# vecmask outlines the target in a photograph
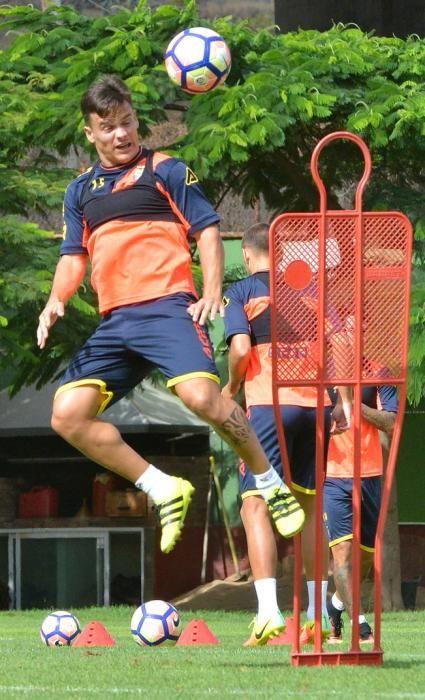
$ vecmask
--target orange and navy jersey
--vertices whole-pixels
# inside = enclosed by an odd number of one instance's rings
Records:
[[[100,312],[104,314],[116,307],[155,299],[180,292],[196,293],[192,277],[189,238],[207,226],[218,223],[219,217],[207,199],[195,175],[182,161],[164,154],[141,149],[136,158],[123,166],[106,168],[99,162],[72,182],[66,191],[64,203],[64,240],[61,247],[61,254],[89,254],[92,268],[92,285],[98,295]]]
[[[354,430],[352,426],[347,432],[332,435],[329,443],[326,476],[334,478],[354,478]],[[383,472],[383,460],[378,428],[362,417],[360,433],[360,474],[361,478],[380,476]],[[371,408],[396,413],[398,408],[396,387],[389,385],[362,387],[362,402]]]
[[[232,336],[239,334],[249,335],[251,340],[251,351],[249,363],[245,377],[245,394],[247,407],[258,405],[273,405],[272,390],[271,323],[270,318],[270,290],[269,271],[260,271],[231,285],[225,292],[225,315],[224,320],[226,341],[230,345]],[[311,379],[311,355],[317,352],[317,338],[299,337],[296,330],[288,328],[288,342],[278,348],[283,355],[281,359],[290,363],[291,374]],[[313,386],[280,387],[279,392],[279,405],[294,405],[308,407],[317,407],[317,389]],[[306,316],[311,315],[315,322],[317,315],[317,290],[312,284],[308,289],[293,291],[299,298],[300,312]],[[327,336],[341,330],[341,325],[334,314],[328,313],[326,322]],[[327,392],[325,392],[325,406],[331,403]],[[318,324],[314,322],[309,325],[313,328]]]

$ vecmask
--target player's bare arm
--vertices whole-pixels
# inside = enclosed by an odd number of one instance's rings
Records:
[[[83,255],[63,255],[57,265],[50,296],[45,307],[39,317],[39,322],[37,330],[37,343],[41,350],[45,347],[49,334],[50,330],[58,318],[64,317],[64,309],[67,302],[78,289],[84,277],[87,263],[87,258]]]
[[[381,431],[382,431],[391,437],[396,420],[396,413],[384,410],[373,408],[363,403],[361,406],[362,415],[365,419]]]
[[[228,362],[229,376],[228,383],[222,388],[222,395],[227,398],[233,398],[239,391],[244,380],[250,357],[251,349],[251,341],[249,336],[245,334],[237,334],[232,337],[229,351]]]
[[[352,421],[352,392],[351,387],[342,385],[338,387],[334,387],[337,389],[337,399],[332,414],[333,423],[331,431],[332,434],[344,432],[350,428]]]
[[[224,266],[224,248],[217,225],[213,225],[207,227],[199,232],[195,236],[199,252],[202,272],[203,276],[203,293],[200,299],[189,307],[188,312],[191,315],[194,322],[198,322],[203,326],[209,317],[213,321],[218,313],[222,318],[224,315],[224,308],[222,300],[222,285]]]

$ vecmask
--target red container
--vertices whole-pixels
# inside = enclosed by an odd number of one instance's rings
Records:
[[[107,494],[111,492],[114,488],[115,482],[114,478],[108,474],[97,474],[93,480],[92,503],[92,514],[96,517],[106,517],[106,502]]]
[[[22,518],[43,517],[54,517],[58,515],[59,498],[59,494],[57,489],[53,487],[43,487],[35,487],[30,491],[19,495],[18,517]]]

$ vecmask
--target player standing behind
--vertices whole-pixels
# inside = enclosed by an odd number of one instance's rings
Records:
[[[225,292],[225,333],[229,348],[229,381],[221,393],[226,397],[235,397],[244,382],[246,404],[249,421],[257,434],[271,464],[283,477],[283,470],[274,414],[272,392],[269,258],[268,225],[260,223],[250,227],[243,236],[242,247],[244,260],[249,276],[233,284]],[[306,522],[302,535],[303,562],[307,579],[309,602],[307,615],[311,628],[314,618],[315,486],[315,457],[317,390],[313,387],[280,388],[279,398],[288,454],[291,466],[292,487],[306,515]],[[242,462],[240,468],[241,516],[247,538],[248,554],[258,601],[258,610],[251,635],[244,646],[261,646],[284,629],[285,623],[277,602],[276,584],[277,549],[271,520],[256,487],[254,478],[248,466]],[[312,317],[311,328],[316,326],[317,293],[313,284],[312,289],[298,292],[300,313]],[[322,595],[323,625],[329,632],[329,622],[326,611],[326,599],[328,580],[328,545],[324,533],[322,559],[323,568]],[[332,406],[327,392],[325,392],[325,417],[326,447],[330,431]],[[335,412],[337,429],[347,429],[345,414],[339,405]],[[299,341],[305,353],[308,338],[294,338],[293,350],[297,350]],[[340,329],[328,319],[328,339]],[[294,504],[294,513],[286,518],[298,517]],[[299,362],[299,352],[294,361]]]
[[[343,434],[332,436],[329,444],[326,479],[324,485],[324,517],[333,558],[333,574],[336,591],[327,605],[332,629],[329,641],[335,643],[342,640],[342,613],[345,609],[352,621],[352,573],[353,506],[352,502],[354,463],[354,432],[352,428]],[[381,479],[383,472],[383,459],[379,433],[379,429],[391,437],[395,423],[398,406],[396,390],[394,386],[384,386],[364,387],[362,391],[362,417],[360,430],[361,450],[360,454],[361,498],[361,534],[360,538],[361,560],[361,580],[365,579],[373,564],[375,538],[381,502]],[[359,626],[360,642],[373,642],[373,633],[362,611],[359,616]]]
[[[92,168],[75,179],[67,189],[64,202],[64,238],[50,296],[39,318],[37,333],[39,347],[43,349],[53,324],[64,315],[64,306],[83,281],[89,257],[92,270],[92,284],[97,293],[102,319],[97,329],[73,359],[63,376],[53,404],[52,427],[66,440],[93,461],[131,481],[150,496],[158,508],[162,528],[161,547],[163,552],[170,552],[180,535],[193,490],[190,481],[170,476],[150,464],[127,444],[113,424],[98,420],[97,416],[125,395],[156,366],[167,377],[167,384],[193,412],[209,423],[251,468],[256,475],[256,482],[274,517],[284,516],[293,499],[268,461],[240,406],[220,394],[219,379],[205,322],[223,311],[221,291],[224,256],[218,225],[219,217],[201,189],[195,174],[180,160],[142,147],[139,142],[138,121],[127,85],[115,76],[104,76],[92,84],[81,99],[85,136],[96,149],[99,159]],[[203,275],[203,295],[197,298],[192,276],[190,239],[197,241]],[[286,535],[284,517],[277,521],[279,530]]]

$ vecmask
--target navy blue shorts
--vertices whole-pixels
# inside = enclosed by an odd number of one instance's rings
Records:
[[[285,405],[280,407],[291,471],[292,485],[294,489],[309,494],[315,494],[316,417],[316,408]],[[248,412],[248,419],[258,437],[270,463],[283,479],[284,475],[273,406],[251,406]],[[240,491],[242,499],[259,493],[256,487],[253,474],[242,461],[240,467]],[[325,409],[325,465],[329,438],[332,407],[328,406]]]
[[[167,387],[173,387],[184,380],[199,377],[207,377],[219,383],[219,378],[214,359],[213,349],[206,328],[193,321],[186,309],[195,300],[190,294],[181,293],[151,301],[119,307],[104,316],[96,330],[73,359],[62,377],[59,392],[72,387],[89,383],[98,384],[104,397],[100,412],[126,395],[154,368],[158,368],[168,380]]]
[[[353,535],[352,514],[353,514],[352,493],[353,479],[347,478],[326,478],[324,484],[324,519],[328,535],[330,548],[342,541],[352,539]],[[375,539],[381,501],[381,476],[361,478],[361,534],[360,538],[361,548],[367,551],[374,551]]]

